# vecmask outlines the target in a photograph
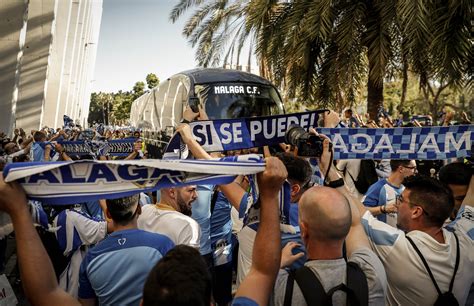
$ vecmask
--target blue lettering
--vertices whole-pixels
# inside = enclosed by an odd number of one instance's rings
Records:
[[[44,171],[46,172],[36,174],[29,177],[28,182],[29,183],[36,183],[40,181],[46,181],[49,183],[54,183],[58,184],[59,182],[58,178],[51,172],[53,171]]]
[[[207,135],[209,141],[208,145],[212,145],[213,144],[212,139],[211,127],[210,125],[206,125],[206,129]]]
[[[147,179],[148,177],[148,169],[146,168],[133,167],[130,172],[130,167],[127,165],[122,165],[118,167],[118,174],[122,179],[126,180],[130,180]]]
[[[202,145],[205,143],[206,139],[205,131],[201,130],[202,126],[196,125],[195,125],[193,129],[193,135],[194,135],[197,142],[201,145]]]
[[[85,183],[85,178],[77,178],[73,177],[72,172],[70,167],[62,167],[58,170],[60,170],[62,178],[62,183]]]
[[[106,164],[95,164],[93,165],[92,166],[91,173],[89,179],[86,181],[89,183],[93,183],[97,181],[99,179],[103,179],[106,181],[111,181],[109,182],[117,181],[113,173],[108,167]]]

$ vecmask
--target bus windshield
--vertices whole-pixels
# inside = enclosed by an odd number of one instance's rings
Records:
[[[209,119],[227,119],[247,117],[275,115],[283,113],[283,109],[282,102],[276,90],[272,86],[254,83],[248,83],[234,82],[232,83],[222,83],[200,84],[195,85],[195,93],[204,107]]]

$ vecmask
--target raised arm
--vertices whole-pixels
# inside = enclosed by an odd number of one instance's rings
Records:
[[[32,219],[27,207],[26,197],[21,187],[16,183],[12,183],[6,184],[0,177],[0,210],[4,211],[10,215],[14,227],[17,247],[17,252],[21,277],[25,293],[29,300],[34,305],[79,305],[78,301],[61,289],[58,285],[53,267],[44,247],[33,225]]]
[[[266,167],[264,172],[258,174],[257,181],[260,192],[259,196],[260,206],[260,222],[253,249],[252,265],[248,274],[243,281],[237,291],[236,297],[246,297],[252,299],[260,305],[266,305],[274,285],[280,265],[280,239],[279,216],[279,194],[281,187],[287,176],[286,168],[278,158],[272,157],[266,159]]]
[[[347,198],[350,204],[352,217],[351,227],[348,235],[346,238],[346,250],[349,257],[355,250],[364,247],[370,248],[370,246],[368,238],[361,223],[361,216],[366,212],[367,208],[355,197],[347,189],[344,184],[336,189]],[[331,150],[329,145],[330,141],[325,135],[319,135],[324,138],[323,147],[323,153],[318,160],[322,173],[326,173],[328,166],[330,168],[326,182],[333,182],[344,178],[340,175],[331,160]]]
[[[182,140],[188,147],[188,148],[192,153],[195,158],[208,160],[212,158],[210,154],[205,151],[194,138],[191,131],[189,124],[181,124],[177,129],[181,136]],[[241,201],[244,196],[246,192],[240,185],[233,182],[229,184],[219,186],[221,190],[232,205],[239,211]]]
[[[474,174],[471,178],[467,193],[462,203],[462,205],[469,206],[474,206]]]

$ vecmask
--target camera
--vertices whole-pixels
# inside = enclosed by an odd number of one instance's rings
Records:
[[[288,129],[285,134],[285,142],[292,145],[298,147],[298,156],[315,157],[319,157],[323,152],[323,139],[316,135],[311,134],[305,130],[301,126],[295,125],[291,125]]]

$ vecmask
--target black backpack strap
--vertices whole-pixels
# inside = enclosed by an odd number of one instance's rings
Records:
[[[350,289],[347,293],[347,304],[352,306],[357,305],[368,305],[368,285],[367,278],[365,274],[360,267],[360,266],[353,262],[347,262],[347,287]]]
[[[215,207],[219,191],[218,188],[217,184],[213,189],[212,198],[211,196],[210,210],[212,216]]]
[[[407,239],[413,247],[419,256],[423,263],[438,293],[438,295],[442,295],[443,294],[434,278],[434,277],[430,269],[426,260],[411,238],[408,236],[406,236]],[[456,242],[457,246],[457,251],[455,267],[454,273],[450,285],[449,292],[451,292],[454,281],[455,275],[456,275],[459,263],[459,244],[457,236],[455,235]]]
[[[459,266],[460,258],[460,250],[459,241],[457,236],[454,231],[452,232],[455,238],[456,242],[456,259],[455,264],[454,273],[451,280],[449,288],[449,292],[452,292],[453,287],[456,274]]]
[[[288,276],[286,286],[284,301],[284,306],[291,306],[292,302],[292,298],[294,283],[294,272],[295,271],[292,270],[288,271]]]
[[[299,269],[295,271],[295,279],[303,295],[307,305],[332,305],[332,297],[328,297],[321,283],[314,273],[308,268],[308,267],[304,266]]]

